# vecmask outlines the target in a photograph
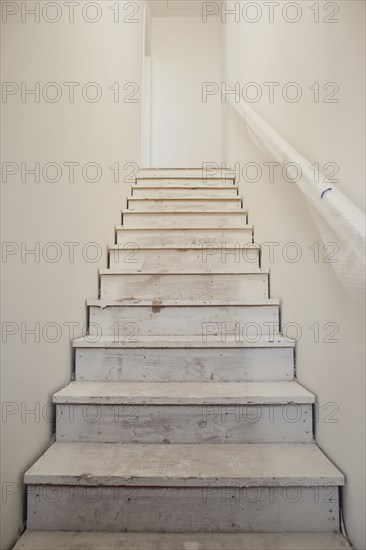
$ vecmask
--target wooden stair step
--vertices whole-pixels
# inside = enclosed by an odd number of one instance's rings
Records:
[[[128,210],[122,212],[122,223],[123,227],[135,227],[172,228],[176,227],[181,228],[190,228],[195,227],[208,228],[212,227],[221,228],[225,228],[229,226],[240,228],[247,224],[247,212],[244,210],[233,211],[217,210],[192,210],[188,209],[177,211],[167,211],[154,212],[145,210],[136,212]]]
[[[222,228],[212,227],[204,227],[206,228],[192,226],[183,229],[178,227],[165,228],[149,227],[151,228],[116,226],[117,243],[134,248],[148,246],[160,248],[163,247],[185,247],[206,245],[210,243],[222,248],[231,246],[235,247],[239,243],[244,245],[252,243],[253,237],[253,227],[246,224],[234,228],[229,224]]]
[[[295,486],[314,486],[320,482],[325,485],[343,485],[344,481],[343,475],[326,457],[315,444],[282,444],[194,445],[133,445],[74,443],[54,443],[25,474],[25,483],[30,484],[51,485],[78,484],[84,486],[122,486],[133,481],[135,486],[174,487],[200,487],[214,483],[224,483],[228,486],[250,487],[257,486],[286,487],[289,483]]]
[[[54,395],[53,403],[94,404],[124,404],[128,403],[150,405],[180,405],[213,404],[266,404],[315,403],[315,396],[296,382],[218,383],[151,383],[145,382],[139,383],[81,382],[73,382]]]
[[[140,185],[133,185],[131,189],[133,198],[140,198],[145,199],[154,198],[158,199],[179,198],[189,199],[190,198],[220,198],[239,197],[239,190],[238,186],[230,185],[212,186],[208,187],[193,184],[183,187],[178,185],[169,187],[151,186],[144,187],[141,183]]]

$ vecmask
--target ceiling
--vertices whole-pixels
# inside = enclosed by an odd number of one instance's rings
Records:
[[[201,15],[202,11],[202,4],[207,0],[150,0],[151,4],[152,14],[154,16],[167,17],[192,16],[197,17]]]

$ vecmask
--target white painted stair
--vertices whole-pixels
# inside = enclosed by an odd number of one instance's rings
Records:
[[[144,169],[138,174],[110,252],[109,269],[100,272],[100,299],[88,301],[89,333],[75,342],[75,380],[54,395],[56,411],[56,441],[25,475],[28,496],[26,533],[15,546],[16,550],[55,549],[197,550],[282,549],[324,550],[350,548],[340,532],[340,490],[345,478],[314,443],[313,422],[314,395],[299,384],[295,377],[294,343],[281,335],[280,302],[270,296],[269,272],[261,267],[260,246],[254,243],[253,234],[233,177],[224,173],[204,173],[199,169]]]
[[[234,246],[224,247],[213,242],[208,242],[203,246],[197,245],[169,247],[165,246],[151,248],[138,246],[135,242],[124,245],[115,245],[110,248],[110,268],[119,270],[124,273],[133,272],[165,273],[174,272],[185,272],[189,265],[191,270],[197,273],[206,273],[210,272],[223,273],[240,273],[244,271],[258,270],[260,263],[260,247],[253,243],[244,244],[238,243]]]
[[[190,197],[178,198],[140,198],[130,197],[127,201],[129,211],[138,212],[151,212],[170,211],[175,213],[187,211],[191,211],[208,212],[217,210],[220,211],[234,212],[242,210],[242,199],[239,197],[227,198],[223,197],[219,198],[195,198]]]
[[[277,335],[251,339],[237,338],[235,334],[226,334],[226,329],[220,325],[216,334],[211,334],[206,337],[192,335],[188,337],[174,336],[145,336],[141,339],[136,338],[136,325],[126,325],[122,334],[119,329],[117,335],[103,336],[88,336],[74,341],[75,353],[75,378],[80,381],[169,382],[201,382],[290,381],[294,380],[294,342]]]
[[[205,273],[195,273],[188,265],[186,273],[178,271],[166,273],[142,272],[129,272],[112,269],[100,271],[100,295],[103,300],[117,300],[121,302],[135,300],[156,300],[160,301],[172,299],[189,300],[204,300],[208,301],[223,300],[230,302],[237,300],[261,300],[269,298],[269,272],[265,270],[244,270],[240,273],[209,272]]]
[[[57,440],[65,442],[73,441],[119,443],[215,443],[308,442],[312,442],[312,406],[315,397],[295,382],[247,383],[158,383],[139,382],[135,383],[117,382],[75,382],[54,396],[54,401],[57,405]]]
[[[144,187],[141,183],[135,186],[132,191],[132,197],[138,199],[191,199],[215,199],[220,198],[227,199],[239,196],[239,187],[232,185],[223,185],[215,187],[211,186],[209,189],[205,186],[193,183],[189,186],[169,186],[162,187],[159,185],[154,187],[150,186]]]
[[[116,227],[117,243],[127,248],[132,252],[144,248],[177,248],[175,247],[189,248],[193,246],[199,246],[202,251],[202,256],[209,246],[215,245],[221,249],[230,248],[235,248],[238,244],[242,247],[252,243],[253,237],[253,228],[245,224],[238,228],[227,226],[223,228],[211,227],[206,228],[198,227],[179,228],[173,227],[168,229],[164,228],[149,227],[130,228],[123,226]],[[222,257],[226,258],[223,252]]]
[[[338,487],[342,482],[342,476],[314,444],[176,444],[131,444],[59,443],[53,445],[24,476],[28,487],[28,519],[30,528],[36,530],[59,530],[106,531],[229,532],[250,531],[291,532],[311,530],[317,532],[334,532],[339,526]]]
[[[139,337],[144,335],[157,336],[177,336],[181,337],[195,335],[206,337],[215,336],[225,327],[225,332],[233,332],[239,341],[251,333],[254,340],[264,334],[273,335],[279,333],[279,300],[274,300],[227,302],[219,301],[187,301],[179,298],[175,300],[163,300],[159,298],[152,300],[117,300],[109,301],[101,300],[88,302],[91,327],[90,334],[101,335],[115,335],[126,336],[127,331],[134,325],[135,329],[134,336]],[[156,290],[149,287],[149,292],[155,294]]]
[[[228,226],[233,228],[242,227],[247,221],[247,214],[245,210],[231,211],[226,211],[222,208],[214,210],[208,210],[207,208],[203,210],[197,210],[192,207],[177,211],[173,210],[155,211],[148,210],[132,211],[128,210],[122,212],[122,222],[124,226],[134,228],[143,227],[166,228],[175,228],[173,227],[184,228],[194,227],[201,228],[209,228],[213,227],[220,228],[224,228]]]

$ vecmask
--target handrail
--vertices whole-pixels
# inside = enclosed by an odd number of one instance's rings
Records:
[[[230,103],[244,120],[249,129],[249,133],[255,144],[261,149],[269,154],[281,164],[295,163],[300,169],[301,176],[296,183],[309,203],[316,224],[324,242],[336,242],[339,246],[337,260],[332,265],[342,283],[358,301],[365,303],[365,214],[344,195],[334,184],[330,185],[326,182],[326,178],[316,167],[311,170],[312,163],[308,161],[242,99],[231,85],[228,97]],[[318,175],[317,183],[313,175]]]

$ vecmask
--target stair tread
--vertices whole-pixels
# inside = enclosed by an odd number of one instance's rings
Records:
[[[247,231],[249,230],[253,230],[253,225],[243,224],[242,226],[238,227],[227,225],[224,227],[219,227],[215,226],[209,227],[199,227],[191,226],[186,228],[178,227],[154,227],[150,228],[144,227],[128,227],[121,225],[116,226],[116,230],[121,230],[134,231],[138,230],[157,231],[184,231],[185,233],[188,231],[217,231],[221,232],[227,230],[239,232],[243,230]]]
[[[108,348],[201,348],[205,349],[214,348],[256,348],[289,347],[293,348],[296,342],[291,340],[280,335],[275,334],[271,340],[270,336],[257,338],[253,341],[240,339],[239,342],[234,335],[229,334],[226,338],[226,341],[211,341],[208,339],[207,343],[203,342],[201,335],[192,335],[183,337],[175,336],[145,335],[139,338],[135,341],[126,341],[116,340],[114,336],[101,336],[97,338],[93,337],[89,339],[87,336],[76,339],[72,342],[74,347],[95,348],[93,347]]]
[[[135,270],[131,270],[131,274],[137,275],[153,275],[157,277],[173,275],[185,276],[188,275],[195,275],[203,277],[216,276],[220,277],[225,276],[235,277],[242,274],[249,275],[255,275],[268,274],[270,269],[264,269],[258,268],[254,270],[245,270],[243,267],[243,270],[239,272],[234,273],[228,272],[218,272],[212,271],[208,273],[204,273],[197,271],[191,270],[187,270],[187,272],[177,271],[169,271],[169,273],[159,273],[146,271],[138,273],[137,274]],[[102,275],[124,275],[128,274],[128,272],[117,269],[102,269],[98,271]]]
[[[147,533],[73,532],[64,532],[26,531],[12,550],[76,550],[137,550],[274,550],[342,550],[351,548],[345,538],[339,533],[200,533]]]
[[[158,182],[163,182],[166,180],[174,180],[189,181],[193,180],[198,181],[205,183],[208,181],[219,181],[223,182],[230,181],[234,184],[235,180],[235,176],[231,175],[215,174],[202,174],[202,171],[191,170],[191,172],[185,171],[181,173],[177,173],[177,171],[171,171],[170,175],[167,170],[159,174],[156,172],[151,173],[137,174],[136,179],[137,182],[147,180],[155,180]]]
[[[183,171],[185,172],[192,171],[196,171],[202,173],[212,174],[217,172],[228,173],[233,172],[233,169],[231,167],[219,168],[215,169],[215,172],[209,168],[205,168],[201,165],[199,166],[158,166],[142,167],[138,169],[137,177],[144,173],[149,172],[153,173],[170,171],[175,172]]]
[[[122,214],[142,215],[162,215],[171,214],[175,215],[196,214],[202,215],[203,214],[210,214],[217,215],[215,214],[224,215],[239,215],[246,214],[247,210],[243,209],[239,210],[231,210],[233,211],[225,210],[217,210],[195,209],[196,210],[189,209],[184,210],[163,210],[159,211],[143,210],[136,211],[126,210],[122,210]]]
[[[167,180],[181,180],[182,182],[187,181],[199,181],[203,183],[215,181],[227,182],[230,181],[234,184],[235,180],[235,176],[224,175],[213,175],[207,174],[203,176],[202,173],[197,172],[195,173],[189,173],[179,174],[175,173],[169,174],[168,173],[162,174],[145,174],[137,175],[136,180],[138,182],[146,180],[156,180],[156,182],[163,182]]]
[[[199,404],[260,404],[315,403],[315,396],[298,383],[293,381],[283,382],[209,382],[193,383],[177,382],[173,383],[141,382],[132,383],[118,382],[73,382],[55,394],[52,400],[56,403],[76,403],[121,404],[125,403],[144,404],[171,404],[182,405]]]
[[[149,197],[145,198],[141,197],[129,196],[127,198],[128,201],[150,201],[154,202],[169,201],[182,201],[186,200],[195,201],[230,201],[237,202],[242,200],[240,196],[234,197],[193,197],[188,195],[185,197]]]
[[[230,184],[229,185],[211,186],[210,186],[209,190],[221,189],[219,190],[224,189],[229,190],[234,189],[239,190],[239,186]],[[156,190],[160,190],[163,188],[162,187],[158,185],[154,186],[146,186],[133,184],[131,189],[146,189],[150,190],[152,189]],[[195,185],[193,184],[189,186],[183,188],[188,189],[197,189],[205,191],[207,191],[207,186],[199,185]],[[168,188],[171,189],[182,189],[182,187],[178,185],[173,185]]]
[[[280,299],[252,300],[225,301],[221,300],[185,300],[181,299],[175,300],[143,300],[133,299],[131,300],[123,300],[123,302],[116,300],[87,300],[87,305],[90,306],[103,308],[108,307],[132,305],[143,306],[149,306],[153,307],[158,305],[163,307],[172,306],[192,307],[209,306],[215,307],[220,306],[224,307],[239,306],[257,307],[258,306],[275,306],[280,305]]]
[[[188,246],[167,246],[163,247],[158,245],[156,246],[148,245],[139,246],[135,248],[140,252],[143,250],[159,250],[163,251],[168,250],[181,251],[198,250],[202,251],[204,245],[190,245]],[[238,243],[238,246],[233,246],[231,245],[227,246],[222,250],[228,251],[240,249],[258,250],[262,247],[258,244],[247,242],[249,243]],[[110,250],[115,250],[134,251],[134,248],[128,249],[125,245],[119,244],[114,244],[109,247]],[[215,243],[207,243],[208,245]]]
[[[25,483],[30,484],[42,484],[65,485],[70,484],[87,485],[120,486],[132,483],[137,486],[184,487],[201,487],[205,484],[223,482],[230,486],[287,486],[291,484],[298,486],[310,486],[314,484],[335,485],[343,485],[343,475],[329,460],[314,443],[289,444],[287,443],[233,444],[142,444],[70,443],[54,443],[45,453],[25,474]]]
[[[206,181],[199,177],[176,177],[172,176],[172,177],[155,178],[151,177],[138,178],[133,185],[134,188],[139,187],[156,187],[158,183],[160,188],[172,187],[175,188],[185,188],[198,187],[204,187],[207,189],[222,187],[226,189],[228,185],[235,189],[235,180],[226,178],[225,180],[218,178],[210,178]]]
[[[151,175],[146,175],[137,177],[135,185],[139,185],[140,182],[153,181],[160,184],[161,187],[164,187],[164,183],[171,182],[175,185],[178,183],[187,183],[191,184],[196,182],[202,184],[204,187],[209,182],[213,183],[220,182],[224,184],[231,181],[233,186],[236,180],[232,177],[210,176],[206,178],[199,174],[187,174],[183,175],[171,174],[169,175],[168,174],[164,175],[157,176]]]

